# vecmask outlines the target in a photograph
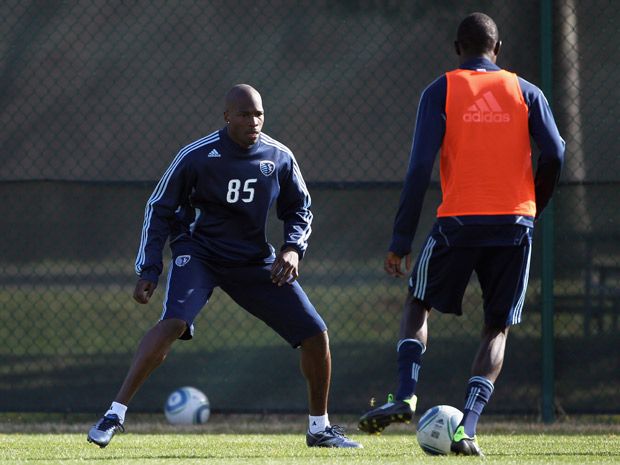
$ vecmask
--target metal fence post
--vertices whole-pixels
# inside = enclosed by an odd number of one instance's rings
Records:
[[[542,225],[542,259],[541,282],[542,308],[541,324],[542,354],[542,377],[541,381],[542,401],[542,418],[545,423],[550,423],[555,420],[554,397],[554,275],[554,204],[552,199],[546,208]],[[541,5],[541,79],[542,89],[550,103],[552,99],[552,43],[553,39],[552,28],[552,0],[542,0]]]

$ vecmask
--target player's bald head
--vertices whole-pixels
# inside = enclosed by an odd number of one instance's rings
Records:
[[[251,86],[247,84],[239,84],[232,87],[227,93],[225,97],[225,111],[227,111],[245,106],[250,102],[254,103],[258,102],[263,103],[259,92]]]
[[[462,20],[458,27],[456,40],[462,52],[471,55],[482,55],[492,52],[499,40],[499,35],[497,26],[493,19],[484,13],[477,12],[469,15]]]
[[[264,113],[261,96],[254,88],[246,84],[239,84],[232,87],[227,93],[225,97],[225,105],[224,118],[227,124],[227,133],[231,139],[243,148],[248,148],[257,142],[260,133],[264,122]]]

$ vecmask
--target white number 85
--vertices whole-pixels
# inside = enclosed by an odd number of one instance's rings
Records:
[[[240,196],[241,180],[237,179],[231,179],[228,184],[228,190],[227,194],[226,199],[228,203],[235,203],[239,200]],[[254,198],[255,189],[251,186],[258,181],[255,177],[251,179],[247,179],[243,185],[242,193],[248,194],[241,198],[242,202],[248,203],[252,202]]]

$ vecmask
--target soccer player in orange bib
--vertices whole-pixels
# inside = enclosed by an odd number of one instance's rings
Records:
[[[460,60],[459,68],[441,75],[423,91],[419,105],[409,164],[384,268],[390,276],[401,277],[403,260],[407,271],[411,269],[411,247],[436,155],[439,151],[442,201],[437,210],[437,219],[420,252],[411,273],[397,346],[399,383],[395,396],[389,395],[387,403],[364,414],[360,419],[359,428],[369,433],[378,433],[391,423],[410,421],[415,410],[415,390],[427,342],[427,320],[431,309],[461,316],[463,294],[474,270],[482,287],[484,320],[479,348],[474,358],[466,391],[463,419],[456,431],[451,446],[452,452],[465,455],[482,455],[475,436],[478,421],[494,390],[494,384],[502,368],[509,327],[521,321],[529,273],[533,226],[552,195],[561,171],[565,144],[558,131],[547,101],[540,89],[513,73],[503,70],[495,64],[501,45],[496,23],[484,13],[473,13],[464,18],[458,28],[455,48]],[[535,176],[532,167],[530,135],[540,151]]]

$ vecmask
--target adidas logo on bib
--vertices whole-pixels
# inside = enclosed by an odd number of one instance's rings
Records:
[[[467,123],[507,123],[511,121],[511,118],[509,113],[503,111],[501,107],[492,92],[483,93],[482,97],[476,99],[474,104],[467,108],[467,112],[463,114],[463,121]]]

